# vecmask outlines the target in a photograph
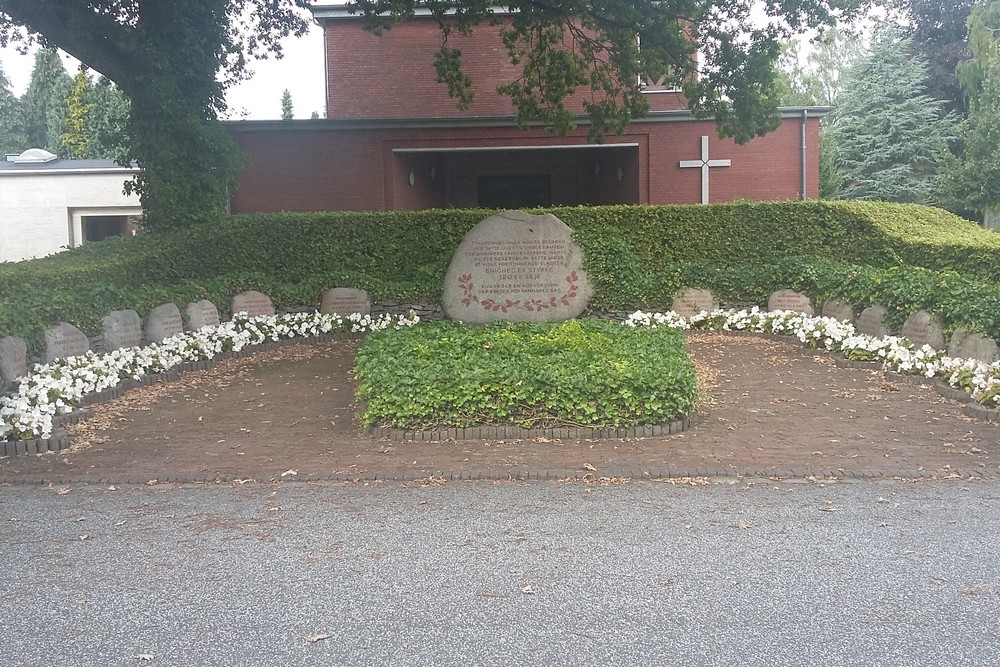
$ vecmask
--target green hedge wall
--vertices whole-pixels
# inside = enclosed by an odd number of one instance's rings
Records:
[[[142,314],[165,300],[182,304],[208,297],[224,311],[233,293],[256,288],[271,295],[277,307],[317,304],[325,288],[343,284],[366,289],[374,299],[438,300],[447,263],[465,232],[491,212],[481,210],[440,210],[412,212],[346,212],[237,215],[216,224],[163,236],[148,235],[104,241],[39,260],[0,265],[0,335],[23,335],[37,348],[42,330],[56,321],[67,320],[92,333],[98,331],[102,316],[113,309],[133,308]],[[596,287],[592,308],[667,308],[674,289],[687,285],[712,287],[724,301],[761,301],[768,291],[782,287],[803,288],[822,267],[863,267],[873,286],[897,285],[902,294],[927,282],[946,286],[973,299],[954,321],[988,317],[970,312],[992,307],[993,276],[1000,275],[1000,237],[939,209],[918,206],[852,202],[739,202],[713,206],[623,206],[550,209],[572,227],[586,254],[587,268]],[[808,292],[816,299],[833,290],[827,283]],[[928,301],[914,295],[896,301]],[[951,311],[943,302],[935,308]]]

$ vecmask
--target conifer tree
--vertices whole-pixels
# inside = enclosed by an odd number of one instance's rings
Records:
[[[942,112],[944,102],[930,98],[925,92],[926,61],[920,56],[912,55],[910,41],[891,31],[879,36],[868,54],[857,61],[848,72],[835,109],[831,115],[829,129],[838,168],[844,179],[841,198],[916,203],[932,203],[939,183],[941,169],[948,156],[948,142],[953,138],[954,116]]]
[[[58,154],[61,148],[62,121],[66,114],[66,101],[72,88],[73,82],[66,70],[56,50],[51,47],[37,51],[29,85],[21,101],[23,123],[26,146],[42,148]]]
[[[95,157],[91,148],[88,143],[87,130],[94,105],[92,101],[92,84],[85,66],[81,66],[74,79],[70,94],[66,101],[67,112],[62,124],[63,130],[60,136],[60,145],[68,158],[82,159]]]
[[[0,160],[3,154],[21,152],[23,148],[23,136],[20,113],[19,102],[10,89],[10,84],[1,66],[0,69]]]
[[[294,118],[292,100],[289,89],[285,89],[282,94],[281,99],[281,120],[291,120]]]
[[[130,107],[129,101],[122,91],[107,78],[102,75],[97,78],[90,90],[92,106],[85,131],[87,143],[92,157],[105,159],[126,160],[128,140],[126,130]]]

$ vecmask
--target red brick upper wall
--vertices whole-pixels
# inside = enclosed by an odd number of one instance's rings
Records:
[[[478,26],[470,37],[456,34],[449,37],[449,47],[461,49],[463,69],[473,80],[474,101],[465,112],[459,110],[455,99],[449,98],[445,85],[435,82],[434,55],[442,43],[441,31],[433,20],[427,17],[417,17],[390,29],[379,38],[364,30],[356,17],[324,20],[327,64],[328,117],[335,119],[364,118],[414,118],[470,116],[510,116],[516,113],[510,101],[496,92],[497,85],[516,81],[520,69],[511,64],[496,27]],[[657,93],[648,98],[654,110],[685,108],[678,94]],[[582,114],[584,93],[578,93],[566,106]]]

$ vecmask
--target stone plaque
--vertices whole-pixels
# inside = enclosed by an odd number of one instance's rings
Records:
[[[802,293],[788,289],[775,291],[770,297],[768,301],[768,311],[783,310],[798,312],[810,316],[814,315],[814,310],[808,297]]]
[[[959,326],[953,333],[948,346],[948,356],[965,359],[975,359],[990,364],[998,359],[998,347],[996,341],[981,334]]]
[[[76,327],[68,323],[60,322],[48,330],[45,334],[45,350],[43,356],[43,363],[50,363],[58,359],[83,355],[90,349],[88,337]]]
[[[720,306],[714,299],[712,292],[706,289],[688,288],[683,288],[676,291],[673,297],[672,306],[672,310],[682,317],[689,318],[703,311],[711,312]]]
[[[103,318],[102,323],[103,338],[105,347],[108,351],[126,347],[134,347],[140,345],[142,337],[141,319],[135,310],[121,310],[112,312]]]
[[[941,350],[944,346],[944,339],[941,324],[937,318],[923,309],[910,315],[905,321],[901,330],[901,335],[908,339],[918,347],[927,344],[936,349]]]
[[[453,256],[446,275],[441,305],[447,317],[475,324],[496,320],[543,322],[571,319],[583,313],[594,290],[582,268],[583,251],[571,238],[572,229],[552,214],[533,215],[518,211],[505,211],[482,221],[466,234]]]
[[[363,315],[371,314],[371,304],[367,293],[363,290],[352,288],[333,288],[326,291],[323,296],[320,312],[324,314],[334,314],[345,316],[357,313]]]
[[[863,310],[859,316],[855,326],[856,330],[860,333],[879,338],[885,337],[891,334],[885,323],[885,319],[887,312],[883,306],[877,305],[873,305]]]
[[[221,323],[218,309],[211,301],[203,299],[187,305],[186,310],[188,325],[191,330],[196,330],[206,326],[217,326]]]
[[[275,310],[272,301],[268,295],[258,291],[251,290],[235,295],[232,300],[232,313],[244,312],[251,316],[260,316],[264,315],[271,316],[275,315]]]
[[[183,324],[180,312],[177,306],[172,303],[165,303],[151,310],[146,320],[146,339],[152,343],[158,343],[183,331]]]
[[[18,337],[9,336],[0,339],[0,378],[12,382],[16,379],[28,374],[27,349],[25,341]]]
[[[823,317],[833,318],[839,321],[848,322],[853,322],[854,318],[854,310],[852,305],[846,301],[835,299],[824,302],[821,313]]]

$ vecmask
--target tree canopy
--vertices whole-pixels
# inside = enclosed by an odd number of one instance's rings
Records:
[[[996,215],[996,209],[1000,202],[1000,36],[1000,1],[995,1],[985,7],[975,7],[969,18],[971,60],[960,63],[958,77],[968,98],[969,116],[959,130],[960,154],[954,161],[948,174],[946,190],[958,207],[968,207],[988,218]],[[998,225],[998,220],[988,220],[995,229]]]
[[[498,25],[510,60],[520,67],[520,76],[499,89],[513,100],[521,124],[539,119],[561,134],[575,126],[576,114],[563,103],[572,93],[587,88],[591,138],[598,141],[605,132],[622,132],[630,120],[648,110],[639,81],[664,76],[681,86],[695,116],[714,118],[720,134],[744,143],[777,127],[779,97],[775,64],[782,43],[795,33],[830,25],[868,0],[771,0],[763,4],[750,0],[514,0],[503,5],[512,18],[500,24],[493,0],[359,0],[351,6],[362,16],[367,28],[377,33],[414,16],[418,8],[429,11],[441,28],[442,42],[435,64],[438,77],[461,106],[468,104],[471,88],[459,51],[447,44],[451,34],[471,32],[480,25]],[[227,87],[247,75],[252,59],[280,54],[279,38],[307,30],[304,0],[0,0],[0,43],[38,35],[114,81],[131,99],[128,154],[141,168],[134,185],[142,198],[147,227],[162,229],[195,223],[221,212],[228,188],[234,187],[242,162],[231,138],[218,121]],[[751,11],[760,5],[764,11],[758,16]]]

